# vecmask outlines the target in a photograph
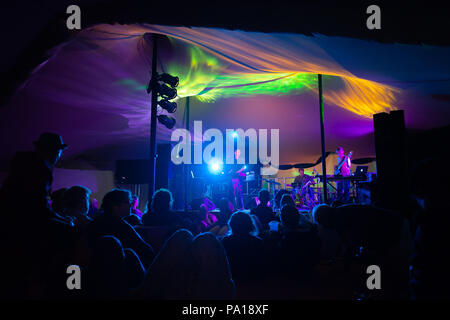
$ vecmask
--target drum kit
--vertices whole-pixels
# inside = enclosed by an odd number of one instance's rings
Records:
[[[274,203],[275,209],[281,209],[281,200],[284,194],[289,194],[295,202],[297,208],[304,210],[312,210],[316,205],[320,204],[321,195],[321,191],[319,187],[319,183],[320,177],[308,176],[308,179],[306,179],[301,183],[285,184],[286,189],[278,189],[274,194]],[[283,185],[279,182],[262,178],[270,184],[279,186]]]
[[[312,177],[302,183],[300,183],[285,186],[289,187],[289,186],[293,189],[291,191],[295,199],[294,199],[297,207],[304,210],[309,210],[313,209],[316,205],[320,204],[320,191],[318,187],[319,178]]]

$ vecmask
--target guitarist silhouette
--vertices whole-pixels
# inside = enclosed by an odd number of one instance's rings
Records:
[[[335,169],[334,175],[340,175],[346,177],[351,175],[351,161],[352,151],[346,156],[343,147],[338,147],[336,151],[338,156],[337,161],[338,163]],[[342,180],[337,182],[337,199],[345,203],[349,201],[350,181],[348,180]]]
[[[338,175],[347,176],[351,175],[351,168],[350,170],[351,165],[350,161],[353,151],[352,151],[346,156],[344,155],[344,151],[342,147],[337,148],[338,160],[338,164],[335,168],[334,175]],[[341,150],[343,151],[338,151]]]

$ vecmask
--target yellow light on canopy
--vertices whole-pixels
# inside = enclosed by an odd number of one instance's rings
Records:
[[[148,32],[162,34],[168,36],[172,44],[183,43],[187,48],[188,60],[181,64],[174,61],[168,63],[167,72],[176,75],[181,79],[178,88],[179,97],[196,96],[200,101],[210,102],[222,97],[266,95],[283,95],[312,90],[317,93],[317,73],[326,76],[339,77],[342,83],[339,89],[326,87],[323,93],[324,101],[370,119],[373,114],[395,110],[395,104],[401,91],[393,87],[357,77],[342,67],[319,46],[314,42],[314,38],[295,34],[246,32],[217,29],[177,27],[150,25],[140,25],[130,29],[130,33],[142,32],[142,36]]]

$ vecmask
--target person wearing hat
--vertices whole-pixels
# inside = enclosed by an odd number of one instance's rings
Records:
[[[54,167],[62,155],[62,151],[69,146],[63,142],[61,135],[45,132],[40,135],[38,140],[34,142],[34,151],[20,151],[16,153],[11,163],[8,174],[0,189],[1,245],[5,251],[9,253],[9,259],[13,268],[9,270],[9,278],[12,282],[8,293],[10,297],[21,297],[24,293],[24,287],[29,287],[25,275],[33,262],[40,259],[38,255],[47,244],[49,239],[53,239],[53,233],[48,230],[54,230],[54,224],[58,225],[57,229],[71,227],[71,222],[63,218],[51,209],[50,202],[51,185],[53,180],[52,172]],[[54,243],[63,242],[62,238]],[[64,232],[64,236],[69,233]]]
[[[43,132],[40,136],[38,140],[33,142],[36,152],[39,154],[49,167],[54,167],[62,155],[62,151],[68,148],[68,145],[64,143],[61,136],[57,134],[48,132]]]
[[[50,212],[49,204],[51,185],[53,180],[52,171],[54,167],[62,155],[62,151],[68,147],[62,140],[62,137],[57,134],[48,132],[44,132],[40,136],[38,140],[33,142],[35,147],[34,151],[21,151],[17,152],[12,161],[7,177],[4,182],[0,191],[0,198],[4,201],[2,206],[10,204],[14,208],[7,208],[11,211],[7,214],[11,214],[15,211],[14,207],[19,206],[31,210],[31,219],[37,218],[38,213],[53,217],[53,211]]]

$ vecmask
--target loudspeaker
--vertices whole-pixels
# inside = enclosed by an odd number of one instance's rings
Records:
[[[150,164],[148,159],[136,159],[134,160],[117,160],[116,162],[115,179],[118,184],[148,184],[150,176]]]
[[[407,187],[407,161],[406,138],[406,134],[404,117],[404,113],[402,110],[388,112],[373,115],[374,123],[375,146],[377,175],[377,188],[376,190],[378,201],[392,204],[396,202],[400,203],[399,199],[404,198]]]
[[[151,176],[150,169],[150,160],[146,159],[136,159],[132,160],[117,160],[116,163],[115,177],[118,184],[148,184]],[[170,158],[171,148],[171,144],[157,144],[157,155],[155,173],[155,189],[164,188],[168,188],[169,174],[169,170],[171,163]]]

